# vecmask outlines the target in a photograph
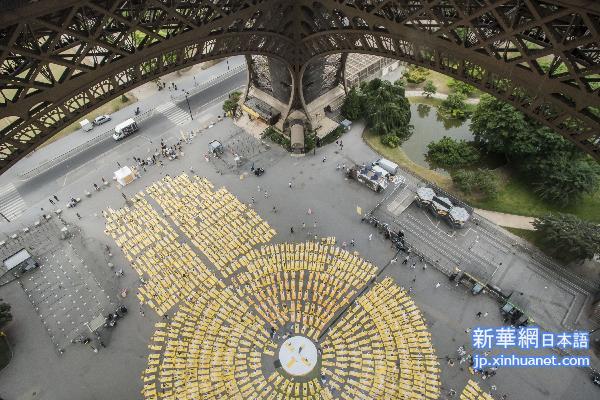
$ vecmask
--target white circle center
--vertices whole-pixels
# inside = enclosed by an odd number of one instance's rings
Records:
[[[318,360],[318,355],[316,347],[312,341],[305,337],[301,336],[295,336],[290,338],[289,338],[284,342],[279,351],[279,360],[284,370],[291,375],[296,376],[302,376],[307,374],[313,370]]]

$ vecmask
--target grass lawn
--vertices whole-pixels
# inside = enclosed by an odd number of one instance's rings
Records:
[[[87,119],[91,122],[96,117],[103,114],[111,114],[137,101],[137,99],[133,94],[129,93],[125,95],[127,97],[127,101],[123,102],[120,96],[112,100],[100,107],[80,118],[75,122],[71,124],[50,138],[39,147],[42,147],[53,142],[74,132],[80,128],[79,120]],[[94,134],[93,130],[89,133]],[[98,130],[103,128],[94,128]]]
[[[427,76],[426,81],[431,80],[437,88],[437,93],[448,93],[451,91],[447,85],[448,81],[449,81],[450,77],[435,71],[430,70],[430,74]],[[418,84],[407,83],[406,86],[407,90],[415,90],[420,89],[424,86],[425,82]]]
[[[485,209],[513,214],[529,216],[541,216],[550,213],[568,213],[573,214],[584,220],[592,221],[600,223],[600,190],[591,195],[585,195],[580,202],[563,208],[554,204],[548,203],[540,199],[532,190],[530,185],[526,182],[522,182],[517,178],[513,177],[506,182],[496,199],[490,200],[481,200],[471,199],[470,204],[476,207]]]
[[[9,362],[11,358],[11,353],[6,337],[2,336],[0,336],[0,370],[4,368]]]

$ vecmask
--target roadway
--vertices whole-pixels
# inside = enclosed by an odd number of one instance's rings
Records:
[[[27,180],[19,180],[15,173],[6,175],[12,175],[12,180],[18,192],[29,204],[37,202],[41,198],[50,196],[66,184],[67,177],[91,161],[103,156],[108,152],[118,152],[120,147],[144,146],[151,145],[158,149],[160,139],[173,139],[177,137],[171,131],[173,127],[178,126],[184,127],[190,122],[189,109],[186,101],[172,102],[169,91],[165,90],[159,95],[144,101],[137,102],[113,114],[112,120],[93,130],[96,136],[103,131],[110,131],[119,123],[130,116],[134,115],[135,108],[139,106],[142,111],[157,107],[161,103],[174,103],[175,107],[163,112],[155,112],[154,115],[140,123],[140,130],[135,134],[117,142],[109,135],[104,139],[64,161]],[[207,108],[224,99],[227,94],[235,90],[240,90],[246,82],[246,71],[243,70],[229,77],[219,81],[196,94],[189,97],[189,104],[194,115],[202,114]],[[57,141],[64,152],[76,145],[68,136]],[[37,166],[30,161],[19,166],[20,172]],[[181,83],[177,82],[177,87],[186,87]],[[178,119],[174,118],[173,114],[178,115]]]

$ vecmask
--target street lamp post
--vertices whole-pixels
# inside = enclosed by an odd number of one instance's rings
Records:
[[[186,90],[185,94],[186,102],[188,106],[189,111],[191,119],[192,120],[193,120],[193,116],[192,113],[191,108],[188,97],[188,93]]]

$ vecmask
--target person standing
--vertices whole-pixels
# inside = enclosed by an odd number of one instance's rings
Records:
[[[290,227],[290,233],[293,234],[294,234],[294,228],[292,227]]]
[[[53,200],[50,198],[49,201],[53,206],[55,204]]]
[[[53,196],[56,202],[60,201],[59,200],[57,196],[55,195]]]
[[[288,183],[289,188],[292,189],[292,182],[291,179]]]
[[[368,240],[371,241],[372,239],[372,233],[370,233],[368,237]]]

